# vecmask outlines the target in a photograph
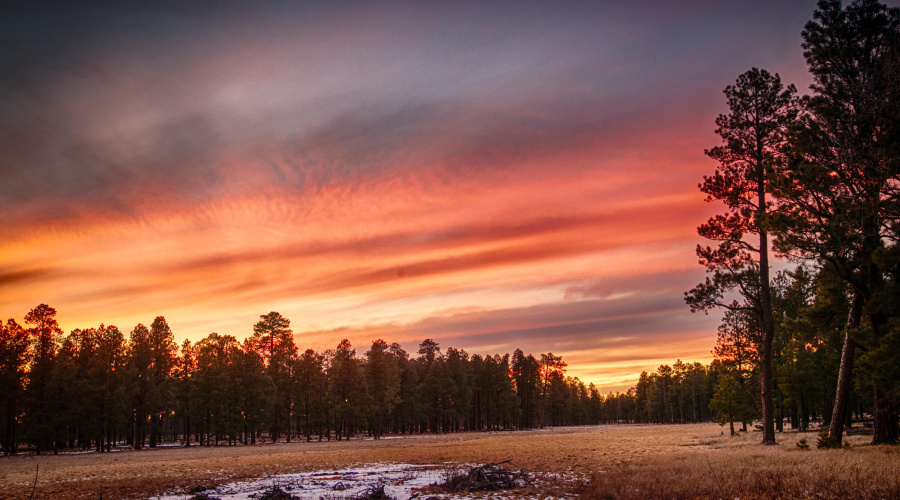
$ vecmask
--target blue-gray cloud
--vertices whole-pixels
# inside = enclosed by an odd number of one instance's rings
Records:
[[[739,5],[699,2],[675,10],[665,2],[629,6],[574,2],[562,6],[544,3],[459,3],[451,6],[411,3],[331,3],[277,2],[251,7],[242,3],[165,2],[82,5],[21,3],[0,21],[0,132],[3,221],[7,227],[23,220],[62,221],[95,209],[127,217],[150,194],[166,204],[197,203],[232,193],[236,186],[222,182],[231,160],[253,158],[295,165],[300,183],[324,184],[336,176],[360,181],[398,166],[398,154],[464,171],[469,176],[481,169],[509,167],[532,155],[564,154],[592,141],[607,141],[612,149],[625,131],[632,135],[655,130],[657,134],[683,129],[680,103],[715,102],[715,93],[749,64],[785,64],[784,53],[799,53],[797,34],[813,5],[775,3]],[[278,167],[264,180],[276,184]],[[285,153],[270,159],[273,150]]]

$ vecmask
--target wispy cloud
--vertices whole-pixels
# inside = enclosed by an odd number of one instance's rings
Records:
[[[243,2],[122,4],[99,7],[49,3],[18,5],[0,20],[0,299],[4,314],[19,317],[42,301],[57,307],[65,328],[112,322],[125,329],[163,314],[179,336],[197,339],[213,331],[244,337],[259,314],[276,309],[292,319],[299,336],[315,346],[330,346],[345,334],[364,344],[375,335],[411,343],[427,336],[476,352],[516,348],[564,353],[574,375],[619,387],[626,374],[673,356],[705,356],[714,338],[714,319],[689,314],[680,294],[703,277],[694,257],[695,229],[716,207],[705,206],[695,184],[713,167],[701,150],[715,144],[713,117],[722,110],[721,89],[750,65],[765,66],[787,77],[803,74],[798,33],[814,6],[768,2],[740,6],[699,1],[674,9],[665,2],[631,5],[466,2],[453,5],[273,2],[251,8]]]

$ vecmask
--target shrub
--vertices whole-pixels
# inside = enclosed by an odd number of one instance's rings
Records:
[[[817,441],[817,448],[822,449],[840,448],[841,446],[839,437],[832,437],[826,432],[824,432],[819,434]]]

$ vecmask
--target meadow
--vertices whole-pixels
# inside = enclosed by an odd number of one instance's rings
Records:
[[[900,498],[900,448],[868,445],[871,436],[847,436],[848,449],[818,450],[815,446],[816,433],[782,433],[776,446],[761,446],[759,432],[741,433],[732,438],[715,423],[677,425],[623,425],[573,427],[526,431],[407,436],[377,440],[356,439],[339,442],[306,442],[210,447],[162,447],[150,450],[50,455],[22,455],[0,459],[0,497],[14,499],[34,499],[65,498],[105,499],[150,498],[167,494],[187,499],[191,490],[268,476],[317,471],[333,471],[357,466],[400,463],[449,467],[462,464],[480,464],[510,460],[509,468],[532,470],[533,486],[500,494],[505,498]],[[438,498],[481,498],[486,494],[443,495]],[[812,446],[804,451],[795,445],[804,437]]]

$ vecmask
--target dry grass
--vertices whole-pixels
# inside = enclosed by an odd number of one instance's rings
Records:
[[[640,462],[621,464],[593,473],[589,482],[578,491],[583,499],[638,499],[655,498],[678,499],[708,498],[770,499],[774,498],[879,499],[900,498],[899,464],[895,452],[884,461],[877,461],[877,453],[860,454],[851,451],[817,452],[776,451],[746,454],[733,450],[701,456],[687,452]]]
[[[830,498],[899,498],[898,471],[900,467],[899,448],[866,446],[869,436],[849,436],[851,450],[799,450],[795,445],[800,438],[814,439],[815,434],[782,434],[777,446],[761,446],[759,433],[742,434],[731,439],[715,424],[661,426],[647,425],[571,428],[524,432],[472,433],[438,436],[425,435],[375,441],[276,444],[214,448],[162,449],[100,454],[0,458],[0,498],[29,499],[36,464],[41,468],[35,498],[80,498],[95,499],[144,498],[165,492],[182,493],[197,485],[209,485],[265,475],[339,468],[358,464],[396,462],[417,464],[452,463],[492,463],[512,459],[512,466],[536,472],[537,488],[526,488],[515,495],[539,497],[579,494],[585,498],[759,498],[816,496]]]

